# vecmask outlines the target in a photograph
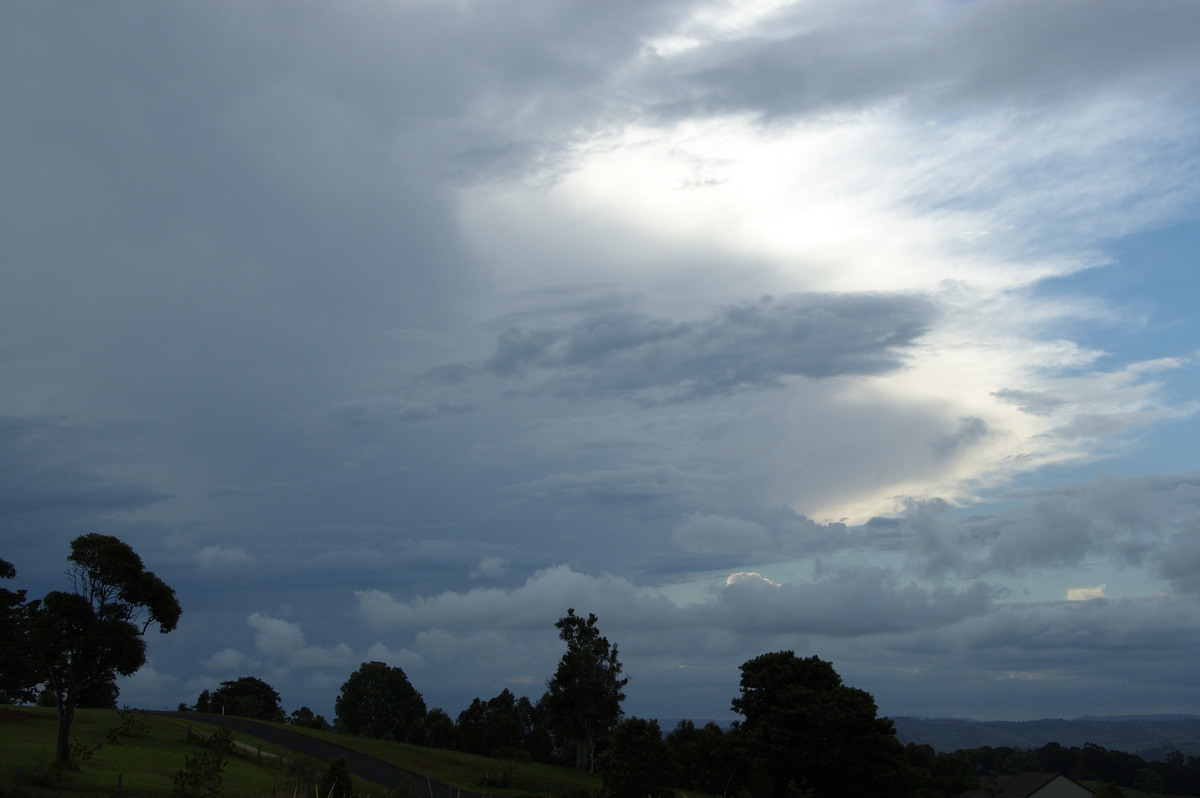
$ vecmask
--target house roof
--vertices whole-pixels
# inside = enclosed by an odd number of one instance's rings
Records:
[[[983,788],[969,791],[963,794],[962,798],[1028,798],[1051,782],[1058,778],[1062,778],[1073,783],[1079,784],[1059,773],[1024,773],[1010,776],[1001,775],[992,780]],[[1082,785],[1078,785],[1090,793],[1093,792]]]

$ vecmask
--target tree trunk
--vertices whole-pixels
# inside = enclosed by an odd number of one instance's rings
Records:
[[[590,728],[587,728],[582,735],[578,736],[576,740],[576,758],[575,769],[581,772],[593,773],[593,756],[595,744],[594,736]]]
[[[60,698],[58,708],[58,715],[59,721],[54,762],[58,764],[70,763],[70,730],[75,709],[74,702],[74,696],[65,695]]]

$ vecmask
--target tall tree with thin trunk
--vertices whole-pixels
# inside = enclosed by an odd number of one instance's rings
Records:
[[[618,659],[618,649],[599,633],[596,616],[590,613],[586,619],[576,615],[573,607],[555,625],[567,648],[549,685],[544,700],[550,723],[560,737],[574,742],[576,770],[593,771],[595,745],[622,717],[621,702],[626,698],[622,690],[629,680],[621,677],[622,667]]]
[[[71,544],[69,576],[74,590],[49,592],[33,609],[29,632],[30,649],[40,677],[57,702],[59,722],[54,762],[62,764],[70,763],[70,730],[76,708],[89,689],[114,679],[115,675],[133,675],[146,661],[144,633],[154,624],[162,634],[174,630],[182,613],[173,589],[148,569],[130,546],[115,537],[93,533],[78,537]]]

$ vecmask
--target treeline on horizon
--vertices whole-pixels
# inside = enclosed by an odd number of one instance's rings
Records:
[[[914,742],[900,745],[888,718],[877,718],[880,724],[863,730],[883,744],[863,747],[858,765],[891,775],[892,795],[916,798],[957,798],[965,791],[987,783],[994,776],[1034,771],[1061,773],[1077,781],[1097,783],[1101,798],[1121,798],[1123,789],[1184,796],[1200,796],[1200,758],[1175,751],[1159,761],[1089,743],[1067,747],[1053,741],[1037,748],[988,745],[938,753],[932,745]],[[230,714],[519,761],[568,766],[574,764],[570,741],[551,727],[544,700],[534,701],[505,689],[491,699],[476,698],[454,718],[440,708],[426,710],[419,693],[410,686],[398,700],[411,712],[407,718],[394,716],[372,728],[345,703],[351,717],[336,716],[332,723],[304,706],[286,715],[273,689],[254,677],[243,677],[201,694],[195,706],[180,705],[180,709]],[[657,721],[622,717],[600,741],[596,772],[607,777],[615,766],[631,771],[656,768],[664,786],[719,795],[748,794],[754,770],[771,769],[747,744],[741,722],[727,729],[712,721],[699,725],[686,718],[664,733]],[[819,747],[811,753],[847,765],[847,753]],[[364,663],[380,675],[384,671],[408,684],[402,670],[377,663]],[[844,687],[863,698],[870,695]]]
[[[1200,755],[1200,715],[1136,715],[1132,716],[1086,716],[1072,719],[1044,718],[1033,720],[984,721],[956,718],[927,718],[892,715],[898,737],[904,742],[928,743],[938,751],[949,752],[961,749],[1004,746],[1032,750],[1054,741],[1069,747],[1091,743],[1110,749],[1137,754],[1147,760],[1164,760],[1173,750],[1188,755]]]

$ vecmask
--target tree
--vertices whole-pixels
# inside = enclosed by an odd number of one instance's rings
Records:
[[[521,719],[518,714],[517,700],[514,694],[506,688],[497,696],[485,702],[476,697],[470,706],[458,716],[457,725],[462,735],[463,747],[467,752],[490,755],[500,748],[523,748]]]
[[[390,667],[382,662],[375,661],[362,664],[341,687],[339,695],[335,701],[336,724],[353,734],[378,737],[388,734],[399,740],[406,739],[416,722],[422,721],[426,713],[426,705],[421,695],[412,686],[403,670],[398,667]]]
[[[593,769],[595,748],[599,738],[615,725],[622,715],[621,703],[625,696],[621,689],[628,683],[628,678],[620,678],[622,667],[618,659],[618,648],[598,633],[596,616],[590,613],[586,619],[576,615],[572,607],[555,625],[567,647],[554,676],[548,684],[548,691],[544,699],[551,727],[561,736],[575,743],[575,769],[589,771]]]
[[[7,641],[0,648],[0,703],[18,704],[35,701],[37,694],[38,675],[31,656],[27,634],[31,608],[25,597],[28,591],[0,588],[0,640]],[[0,578],[11,579],[16,577],[16,568],[10,563],[0,558]]]
[[[462,736],[458,728],[445,710],[441,708],[433,708],[427,712],[421,725],[419,735],[410,741],[416,744],[436,748],[451,750],[459,750],[463,748],[462,741]]]
[[[729,765],[731,759],[727,735],[717,723],[709,721],[699,730],[691,720],[680,720],[673,731],[667,734],[665,742],[670,752],[674,771],[672,782],[676,787],[717,795],[728,794],[732,774]]]
[[[328,729],[328,723],[321,715],[315,714],[308,706],[302,706],[290,714],[287,720],[287,724],[308,728],[323,730]]]
[[[285,718],[278,692],[267,683],[255,677],[246,676],[235,680],[221,682],[219,688],[209,695],[207,691],[202,692],[196,702],[197,711],[202,711],[276,722],[283,722]]]
[[[118,675],[130,676],[146,662],[144,633],[154,624],[162,634],[174,630],[182,613],[173,589],[145,567],[141,559],[129,545],[112,536],[92,533],[78,537],[71,542],[69,575],[74,591],[51,591],[32,609],[28,637],[33,662],[39,677],[53,695],[58,709],[59,724],[54,762],[70,762],[70,726],[81,697]]]
[[[93,682],[79,692],[76,703],[76,708],[116,709],[119,695],[119,688],[114,677]],[[47,687],[39,695],[37,701],[38,705],[43,707],[52,708],[57,706],[57,695]]]
[[[671,769],[669,752],[657,721],[632,717],[618,722],[610,732],[604,751],[598,756],[598,770],[603,780],[600,798],[624,798],[631,796],[654,798],[668,798],[675,793],[670,788]]]
[[[827,798],[854,798],[868,794],[904,794],[901,778],[903,752],[890,719],[877,717],[874,699],[865,691],[845,686],[831,664],[816,657],[798,658],[791,650],[760,655],[742,665],[740,695],[731,702],[733,710],[744,717],[732,731],[749,782],[754,782],[754,795],[780,797],[809,792]]]

